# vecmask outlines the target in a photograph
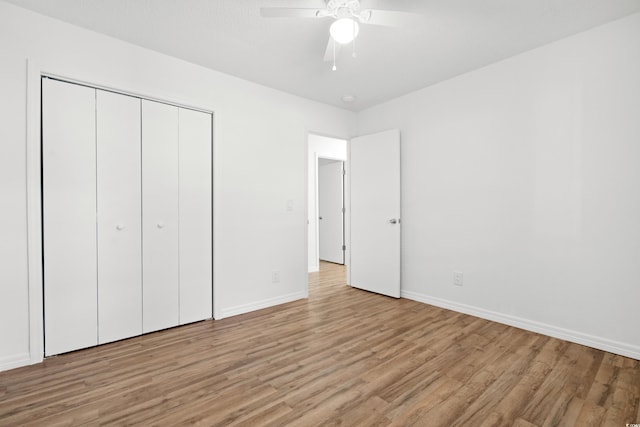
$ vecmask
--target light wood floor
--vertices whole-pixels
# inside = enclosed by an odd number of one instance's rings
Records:
[[[408,300],[396,300],[346,287],[343,267],[324,263],[321,272],[310,275],[310,299],[219,321],[207,321],[52,358],[41,364],[0,373],[0,426],[109,425],[182,425],[194,423],[209,426],[318,426],[322,425],[363,426],[544,426],[559,425],[624,427],[628,423],[640,423],[640,362],[626,358]]]

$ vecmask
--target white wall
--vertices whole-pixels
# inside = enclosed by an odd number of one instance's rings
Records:
[[[402,129],[403,296],[505,322],[635,357],[640,359],[640,329],[637,322],[640,298],[640,14],[631,16],[458,77],[367,110],[358,115],[359,135],[390,128]],[[464,287],[452,286],[454,269],[464,273]]]
[[[123,90],[214,110],[214,216],[215,220],[214,255],[215,309],[219,318],[306,296],[307,289],[306,254],[306,202],[305,198],[307,134],[309,130],[347,137],[354,133],[355,117],[353,113],[305,100],[197,66],[29,12],[0,1],[0,114],[2,118],[0,129],[0,221],[3,225],[0,241],[0,370],[37,361],[30,358],[29,300],[27,253],[27,159],[27,58],[51,72]],[[273,270],[280,270],[280,283],[272,283]],[[293,211],[287,211],[288,201],[292,201]]]
[[[309,134],[308,137],[308,203],[308,272],[315,272],[319,271],[318,211],[318,183],[317,158],[325,158],[346,161],[347,157],[347,144],[345,139],[332,138],[315,134]]]

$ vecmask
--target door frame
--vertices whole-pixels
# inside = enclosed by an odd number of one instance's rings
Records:
[[[306,224],[305,243],[306,265],[305,269],[308,273],[317,272],[316,265],[312,266],[309,262],[311,251],[310,245],[312,239],[315,239],[315,245],[314,250],[316,255],[319,255],[317,220],[314,223],[310,220],[313,216],[318,217],[317,208],[317,169],[318,157],[336,160],[345,161],[346,166],[347,154],[347,147],[350,137],[342,137],[306,129],[305,132],[305,148],[304,153],[305,175],[305,218]],[[333,139],[345,142],[344,153],[344,159],[334,156],[318,154],[318,151],[311,148],[310,140],[312,136],[316,137]],[[348,237],[348,218],[345,216],[345,233]],[[345,266],[347,261],[348,244],[345,239],[345,244],[347,248],[345,252]],[[311,212],[310,205],[313,196],[313,201],[315,212]],[[308,279],[305,288],[305,297],[308,297]],[[345,189],[344,197],[346,202],[347,193],[348,189]],[[347,210],[345,201],[345,212]]]
[[[44,305],[42,255],[43,257],[42,202],[41,109],[41,77],[48,77],[68,82],[178,106],[212,114],[212,202],[213,304],[213,318],[219,318],[220,309],[215,285],[217,268],[215,253],[219,250],[215,232],[218,228],[216,210],[218,204],[216,200],[216,184],[217,184],[215,163],[217,156],[215,113],[211,107],[202,105],[196,100],[176,99],[174,95],[145,93],[130,87],[128,82],[101,81],[94,76],[87,76],[78,68],[41,62],[36,59],[27,58],[26,138],[26,179],[27,201],[26,208],[27,230],[27,262],[29,337],[29,351],[2,366],[6,369],[37,363],[44,361],[44,324],[43,311]]]

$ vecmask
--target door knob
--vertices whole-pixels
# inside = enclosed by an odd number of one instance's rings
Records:
[[[398,220],[394,218],[395,219],[391,219],[390,218],[389,223],[393,224],[397,224],[398,222]]]
[[[324,218],[321,216],[320,215],[319,220],[322,220]]]
[[[164,228],[164,224],[160,222],[161,223],[157,223],[157,228],[160,229]]]
[[[120,231],[124,229],[125,227],[125,226],[121,224],[117,224],[115,228],[116,228],[116,230]]]

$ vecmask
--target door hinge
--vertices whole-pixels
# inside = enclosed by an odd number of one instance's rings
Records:
[[[345,251],[346,251],[346,245],[342,245],[342,250]]]
[[[344,207],[341,209],[342,213],[345,213],[345,208]]]
[[[346,174],[346,170],[343,169],[342,171],[342,175],[345,176]]]

